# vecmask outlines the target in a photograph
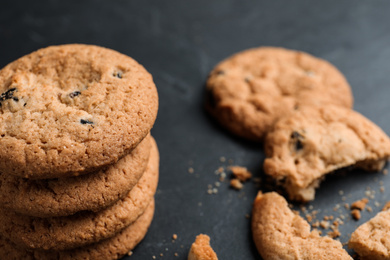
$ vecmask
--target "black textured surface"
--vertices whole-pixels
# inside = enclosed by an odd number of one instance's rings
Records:
[[[54,44],[75,43],[88,43],[112,48],[135,58],[153,74],[160,95],[160,108],[157,122],[152,132],[158,143],[161,152],[160,183],[156,198],[157,207],[154,221],[145,239],[134,251],[133,256],[124,259],[143,259],[186,259],[189,248],[198,233],[206,233],[211,236],[211,242],[220,259],[260,259],[252,242],[249,221],[245,215],[250,213],[252,201],[258,189],[251,181],[239,192],[229,189],[227,182],[223,182],[214,196],[207,193],[209,183],[214,186],[219,177],[213,171],[229,163],[220,161],[220,156],[234,160],[234,164],[246,166],[257,176],[262,176],[262,161],[264,157],[261,145],[249,143],[231,136],[213,122],[202,109],[205,81],[208,73],[217,62],[240,50],[261,45],[279,46],[306,51],[332,62],[345,74],[353,89],[356,109],[390,133],[389,97],[390,93],[389,81],[390,45],[390,1],[375,1],[252,1],[227,0],[167,1],[2,1],[0,8],[0,67],[21,56],[39,48]],[[328,179],[317,192],[316,200],[310,205],[321,211],[318,216],[348,214],[343,206],[342,196],[349,203],[364,196],[367,186],[376,191],[375,199],[371,199],[369,204],[373,210],[372,214],[364,210],[361,221],[353,221],[348,217],[341,229],[342,234],[341,241],[346,242],[355,227],[374,215],[389,198],[390,191],[379,192],[379,182],[383,180],[385,188],[390,182],[389,176],[378,173],[362,173],[355,171],[341,177],[335,176]],[[334,213],[333,208],[340,202],[342,209]],[[179,238],[173,243],[171,238],[175,232]],[[187,171],[190,166],[195,170],[192,174]],[[344,195],[338,193],[343,189]]]

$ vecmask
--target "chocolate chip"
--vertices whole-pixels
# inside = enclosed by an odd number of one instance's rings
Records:
[[[15,91],[17,91],[17,89],[16,88],[12,88],[8,90],[0,95],[0,107],[2,104],[1,102],[9,99],[12,99]],[[15,98],[14,100],[16,101]]]
[[[71,98],[73,98],[80,95],[82,93],[79,91],[75,91],[69,94],[70,99]]]
[[[246,83],[249,83],[250,82],[250,78],[246,77],[245,80]]]
[[[93,123],[93,122],[88,120],[82,119],[81,118],[80,123],[86,125],[84,124],[88,124],[92,125]]]
[[[19,101],[18,97],[13,97],[13,99],[16,103],[17,102]]]
[[[225,73],[225,71],[221,70],[219,71],[218,72],[217,70],[216,75],[224,75]]]
[[[114,71],[113,76],[118,78],[121,79],[123,75],[123,72],[119,71],[116,72],[115,73]]]
[[[291,135],[291,139],[293,139],[293,141],[295,144],[294,149],[297,151],[301,150],[302,148],[303,150],[303,145],[302,140],[304,139],[304,135],[303,137],[299,132],[295,131],[293,131]]]
[[[24,103],[23,107],[24,105],[24,108],[27,104],[28,103]]]

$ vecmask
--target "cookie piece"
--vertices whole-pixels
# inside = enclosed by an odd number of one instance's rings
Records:
[[[120,200],[112,206],[99,212],[95,212],[83,211],[67,217],[43,218],[31,217],[14,213],[13,211],[0,210],[0,234],[14,243],[23,247],[33,249],[56,250],[65,250],[94,243],[113,236],[121,230],[136,220],[144,211],[152,199],[157,189],[159,157],[156,143],[153,141],[149,162],[146,171],[139,181],[124,199]]]
[[[96,212],[113,204],[120,199],[124,198],[139,180],[144,172],[147,165],[151,147],[151,137],[147,137],[128,155],[124,157],[115,164],[110,166],[106,169],[97,172],[75,177],[57,179],[41,180],[31,180],[14,176],[0,172],[0,205],[4,208],[26,215],[40,217],[49,217],[73,215],[77,212],[86,210]]]
[[[288,206],[287,201],[281,196],[274,192],[267,193],[263,194],[259,192],[254,202],[252,213],[252,228],[253,238],[258,251],[264,260],[273,259],[291,259],[310,260],[314,259],[318,260],[339,259],[352,259],[342,247],[341,243],[328,237],[321,237],[316,229],[310,232],[310,225],[301,217],[293,213]]]
[[[315,191],[324,175],[341,168],[354,165],[367,170],[380,170],[390,156],[390,141],[387,135],[375,124],[360,114],[352,110],[328,104],[326,107],[318,108],[305,107],[298,110],[291,115],[281,119],[277,122],[266,138],[265,145],[266,159],[264,163],[264,172],[283,184],[289,195],[290,199],[304,201],[314,200]]]
[[[238,136],[257,141],[263,140],[267,132],[277,119],[304,104],[314,105],[335,104],[351,108],[353,103],[353,97],[349,84],[341,73],[333,65],[326,61],[315,57],[303,52],[271,47],[262,47],[244,51],[234,55],[218,64],[210,74],[206,84],[207,92],[206,106],[208,111],[225,127]]]
[[[143,67],[130,57],[109,49],[92,45],[72,44],[44,48],[23,57],[9,64],[0,71],[0,148],[0,167],[4,173],[27,178],[42,179],[75,176],[95,171],[103,166],[114,163],[133,150],[142,139],[148,134],[154,123],[158,107],[158,98],[156,89],[151,76]]]
[[[0,237],[0,259],[17,260],[23,259],[26,260],[51,260],[55,259],[60,260],[78,260],[93,259],[106,260],[119,259],[135,247],[145,236],[153,218],[154,210],[154,200],[152,200],[145,213],[138,218],[133,224],[129,226],[113,237],[88,246],[66,251],[37,251],[39,250],[32,251],[21,248],[2,237]]]
[[[213,249],[211,248],[210,243],[210,237],[206,235],[202,234],[201,234],[197,236],[195,241],[192,245],[188,256],[188,260],[218,260],[217,256]]]
[[[367,222],[360,226],[353,232],[349,241],[348,246],[354,250],[358,253],[361,259],[372,259],[381,260],[390,259],[390,239],[388,235],[390,231],[390,212],[388,209],[387,211],[381,212]]]

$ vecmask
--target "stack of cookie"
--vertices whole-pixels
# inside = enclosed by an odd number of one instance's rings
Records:
[[[158,104],[157,92],[151,76],[144,68],[131,58],[114,51],[100,47],[74,44],[45,48],[14,61],[0,71],[0,148],[0,222],[0,259],[117,259],[133,249],[145,235],[154,215],[154,194],[157,189],[159,157],[157,146],[150,133],[157,114]]]

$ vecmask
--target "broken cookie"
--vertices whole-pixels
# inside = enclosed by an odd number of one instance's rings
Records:
[[[367,170],[374,171],[381,170],[390,156],[390,141],[388,136],[375,124],[360,114],[352,110],[332,105],[320,108],[302,107],[290,116],[280,119],[274,126],[267,136],[265,144],[265,151],[268,158],[264,161],[264,171],[284,186],[291,200],[309,201],[314,199],[316,189],[325,175],[341,168],[353,166]]]
[[[348,246],[357,252],[362,259],[374,259],[379,260],[386,259],[390,259],[390,239],[388,235],[390,231],[390,211],[388,210],[379,213],[373,218],[359,227],[353,232],[349,241]]]
[[[310,232],[310,224],[298,215],[294,214],[288,206],[287,201],[281,196],[274,192],[263,194],[259,192],[254,202],[252,214],[252,228],[253,238],[258,251],[264,260],[273,259],[293,259],[308,260],[314,259],[318,260],[325,259],[352,259],[342,247],[341,243],[329,237],[321,237],[316,229]]]
[[[188,256],[188,260],[218,260],[217,256],[213,249],[211,248],[210,243],[210,237],[206,235],[202,234],[201,234],[197,236],[195,241],[192,245]]]

